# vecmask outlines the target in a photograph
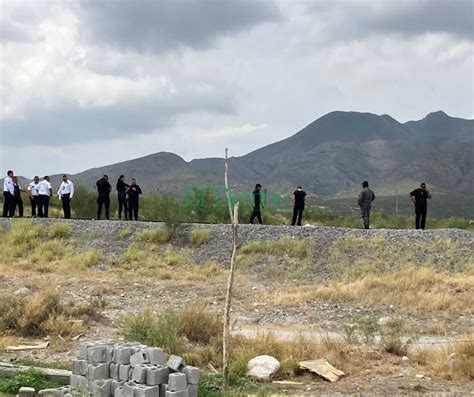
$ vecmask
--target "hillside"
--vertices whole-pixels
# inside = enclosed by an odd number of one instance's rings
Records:
[[[401,123],[389,116],[366,113],[336,111],[323,116],[288,138],[263,147],[244,156],[230,158],[230,179],[235,190],[250,191],[256,182],[261,182],[269,191],[288,192],[300,183],[310,192],[322,198],[334,197],[358,191],[361,180],[368,179],[376,190],[384,191],[388,195],[395,195],[396,190],[406,186],[416,187],[421,180],[427,181],[431,188],[438,192],[470,197],[473,193],[474,169],[473,165],[474,141],[474,121],[451,117],[442,112],[431,113],[421,120]],[[146,194],[161,192],[181,193],[186,185],[223,183],[223,158],[198,159],[187,162],[177,155],[165,151],[144,157],[85,171],[70,177],[77,184],[93,188],[97,179],[107,173],[114,184],[119,174],[136,178]],[[61,173],[52,177],[53,185],[59,184]]]

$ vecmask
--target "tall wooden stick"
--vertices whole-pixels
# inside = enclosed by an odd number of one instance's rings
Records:
[[[227,389],[229,376],[228,361],[228,352],[230,332],[230,313],[232,297],[232,292],[235,269],[238,237],[238,213],[239,203],[237,202],[234,206],[232,214],[232,208],[230,192],[228,188],[228,183],[227,174],[228,170],[227,157],[227,153],[228,149],[226,147],[225,152],[225,179],[227,198],[229,209],[229,213],[231,221],[232,233],[232,240],[233,246],[230,267],[228,275],[224,313],[223,345],[223,363],[224,385],[225,389]]]

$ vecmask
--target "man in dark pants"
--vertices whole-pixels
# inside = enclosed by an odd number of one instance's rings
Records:
[[[13,212],[12,216],[15,216],[16,209],[18,206],[19,216],[19,217],[23,217],[24,209],[23,203],[21,195],[21,192],[25,192],[24,191],[19,185],[17,176],[13,176],[12,179],[14,187],[13,204]]]
[[[36,219],[37,212],[36,214],[36,210],[39,204],[38,201],[38,191],[39,177],[35,176],[33,180],[28,186],[28,188],[27,188],[31,206],[31,216]]]
[[[416,189],[410,193],[411,199],[415,206],[415,212],[416,216],[415,221],[415,225],[416,229],[420,229],[424,230],[426,221],[427,211],[427,200],[432,198],[431,194],[426,188],[426,183],[420,183],[420,188]]]
[[[59,189],[57,193],[58,198],[61,199],[62,203],[63,211],[65,219],[71,219],[71,211],[70,202],[74,195],[74,186],[73,182],[69,180],[67,175],[63,175],[63,179]]]
[[[125,220],[128,220],[128,213],[127,198],[126,193],[129,186],[128,184],[124,182],[124,175],[120,175],[120,176],[117,182],[116,187],[118,195],[118,216],[120,220],[121,219],[122,213],[123,210]]]
[[[39,182],[38,187],[38,216],[48,218],[49,204],[50,198],[52,194],[52,186],[50,182],[50,176],[44,176],[43,181]]]
[[[370,218],[371,204],[375,199],[375,195],[373,191],[369,188],[369,184],[367,181],[363,181],[362,184],[363,189],[359,195],[358,200],[358,204],[361,210],[361,215],[363,223],[365,229],[369,229],[370,222]]]
[[[138,220],[139,200],[139,195],[143,193],[142,192],[141,188],[136,184],[136,180],[132,178],[128,191],[128,219],[132,221],[132,216],[133,214],[135,220]]]
[[[96,182],[96,185],[98,193],[98,198],[97,202],[98,204],[97,215],[97,219],[100,220],[103,205],[105,207],[105,216],[107,220],[109,220],[110,200],[110,192],[112,188],[108,180],[108,176],[104,175],[101,179]]]
[[[296,226],[294,225],[301,226],[302,216],[304,210],[305,204],[305,200],[306,192],[302,190],[302,186],[298,186],[296,191],[293,193],[294,199],[294,206],[293,211],[292,226]]]
[[[254,206],[253,211],[251,215],[249,223],[252,224],[254,220],[256,217],[260,225],[264,222],[262,220],[260,206],[264,207],[263,206],[261,202],[261,189],[262,185],[260,184],[256,184],[255,189],[252,193],[254,200]]]
[[[12,170],[7,171],[7,176],[4,180],[3,195],[4,199],[3,208],[3,217],[13,217],[14,207],[14,188],[12,179],[14,174]]]

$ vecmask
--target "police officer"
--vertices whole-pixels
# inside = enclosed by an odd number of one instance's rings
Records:
[[[294,201],[293,215],[292,222],[292,226],[296,226],[294,225],[301,226],[302,216],[304,210],[305,204],[305,199],[306,193],[307,192],[303,191],[302,186],[298,186],[296,191],[293,193]]]
[[[20,187],[17,176],[13,176],[12,179],[14,187],[13,206],[13,212],[12,216],[15,216],[16,209],[18,206],[19,216],[19,217],[23,217],[24,209],[23,203],[21,195],[21,192],[25,192],[25,190]]]
[[[254,200],[254,206],[253,211],[251,215],[249,223],[252,224],[254,220],[256,217],[260,225],[264,222],[262,220],[260,206],[262,206],[263,208],[261,197],[261,189],[262,185],[258,183],[255,185],[255,189],[252,193]]]
[[[358,204],[361,210],[361,215],[365,229],[369,229],[370,219],[371,204],[375,199],[375,195],[373,191],[369,188],[369,184],[367,181],[363,181],[362,184],[363,189],[360,193],[358,199]]]
[[[431,194],[426,188],[426,183],[420,183],[420,188],[413,190],[410,194],[411,199],[415,206],[415,225],[416,229],[420,229],[424,230],[426,221],[427,211],[427,200],[432,198]]]
[[[63,175],[62,182],[57,193],[57,196],[62,202],[63,211],[65,219],[71,219],[71,211],[70,202],[74,195],[74,186],[73,182],[69,180],[67,175]]]
[[[135,179],[131,179],[131,183],[128,190],[128,219],[130,220],[134,219],[132,217],[133,214],[135,220],[138,220],[139,201],[139,197],[142,193],[142,192],[141,188],[137,184]]]
[[[105,207],[105,216],[107,220],[109,220],[110,200],[110,192],[112,188],[108,180],[109,179],[107,175],[104,175],[101,179],[96,182],[97,192],[98,190],[98,197],[97,201],[98,205],[97,214],[97,219],[100,220],[103,205]]]
[[[13,217],[14,207],[14,188],[12,179],[14,174],[12,170],[7,171],[7,176],[4,180],[3,195],[4,199],[3,208],[3,212],[2,217]]]
[[[121,220],[122,212],[123,211],[125,219],[126,220],[128,220],[128,214],[127,197],[126,193],[130,185],[124,182],[124,175],[120,175],[117,182],[116,187],[117,192],[118,196],[118,216]]]
[[[50,182],[50,176],[44,176],[43,181],[39,182],[37,190],[38,192],[38,216],[48,218],[49,203],[52,192],[52,186]]]
[[[33,180],[29,184],[27,188],[31,206],[31,215],[34,219],[36,216],[36,210],[38,206],[38,191],[39,177],[35,176]]]

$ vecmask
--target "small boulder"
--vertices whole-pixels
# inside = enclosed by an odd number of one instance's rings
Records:
[[[261,355],[263,356],[258,356],[250,360],[247,365],[248,375],[261,380],[270,380],[272,376],[276,374],[279,370],[281,366],[279,361],[275,358],[271,356],[265,355]]]
[[[30,290],[30,289],[26,287],[22,287],[15,291],[14,294],[16,296],[25,296],[29,294]]]

